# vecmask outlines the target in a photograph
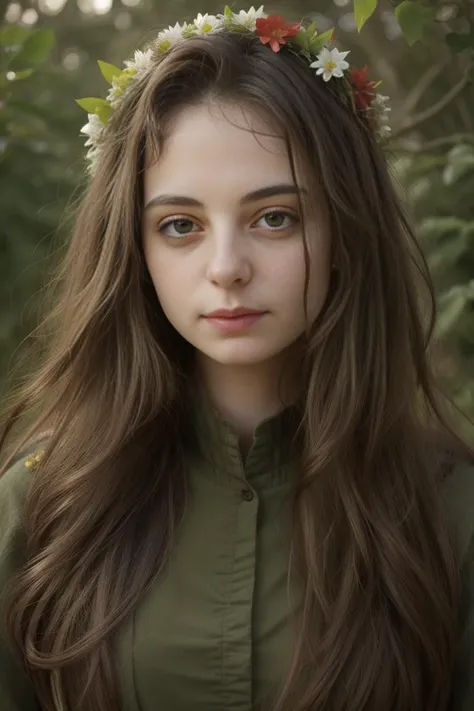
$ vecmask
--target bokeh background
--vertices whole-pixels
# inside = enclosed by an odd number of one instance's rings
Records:
[[[42,289],[50,278],[52,265],[68,239],[71,216],[84,184],[84,137],[78,134],[88,117],[73,99],[91,96],[106,96],[107,86],[98,68],[97,58],[119,65],[158,31],[177,21],[192,21],[199,12],[222,13],[224,4],[206,0],[149,0],[0,0],[0,387],[19,354],[22,342],[35,325]],[[313,18],[321,31],[335,26],[338,49],[350,49],[352,64],[370,66],[370,77],[384,80],[378,91],[391,96],[393,135],[389,153],[394,179],[410,210],[435,281],[439,312],[432,355],[440,382],[455,404],[474,419],[474,89],[472,84],[474,47],[474,0],[455,0],[451,2],[414,0],[410,4],[411,19],[402,26],[398,0],[378,0],[376,11],[358,33],[353,4],[365,0],[297,0],[265,3],[265,11],[284,14],[288,21]],[[474,442],[473,426],[461,417],[461,425],[470,440]],[[244,2],[230,4],[234,11],[250,7]]]

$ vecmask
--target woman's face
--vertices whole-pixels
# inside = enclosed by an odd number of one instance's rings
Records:
[[[289,159],[284,141],[256,113],[229,105],[214,107],[202,105],[183,110],[174,123],[159,161],[147,169],[144,181],[144,205],[142,232],[146,263],[164,313],[176,330],[206,358],[228,365],[257,365],[283,355],[305,331],[304,296],[305,266],[302,227]],[[321,310],[327,293],[330,271],[330,251],[329,236],[322,220],[305,221],[311,261],[308,297],[308,317],[312,322]],[[258,317],[229,321],[211,320],[208,315],[218,309],[232,309],[242,307],[263,312]],[[254,135],[248,128],[272,135]]]

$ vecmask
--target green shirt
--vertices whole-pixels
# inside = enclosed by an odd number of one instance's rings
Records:
[[[118,678],[121,685],[122,711],[250,711],[270,711],[264,700],[277,690],[290,658],[291,640],[289,623],[290,607],[301,604],[296,590],[287,591],[290,537],[289,490],[298,473],[296,449],[292,442],[294,412],[289,409],[263,422],[256,428],[253,446],[243,464],[236,435],[211,406],[202,404],[186,453],[190,487],[187,508],[168,563],[121,630],[117,651]],[[443,496],[463,563],[463,635],[453,680],[454,706],[450,711],[474,711],[474,468],[459,464],[443,484]],[[13,464],[0,481],[0,594],[11,573],[22,561],[21,510],[30,472],[22,459]],[[0,711],[39,711],[39,706],[23,670],[0,635]]]

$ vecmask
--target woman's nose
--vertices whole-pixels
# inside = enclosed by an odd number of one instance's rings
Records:
[[[245,283],[250,279],[252,271],[249,257],[242,245],[242,236],[233,234],[213,240],[207,268],[207,278],[214,284],[224,287],[228,287],[235,283]]]

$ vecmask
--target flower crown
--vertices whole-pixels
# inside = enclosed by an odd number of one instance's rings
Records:
[[[192,23],[176,24],[160,32],[144,51],[136,50],[133,59],[126,61],[124,70],[103,61],[98,62],[102,74],[111,85],[106,99],[96,98],[78,99],[77,103],[88,112],[88,122],[80,131],[87,136],[89,172],[94,172],[100,153],[108,121],[122,101],[133,82],[150,72],[159,60],[164,55],[175,45],[191,37],[214,34],[224,30],[244,35],[254,35],[257,41],[267,45],[277,54],[284,44],[293,52],[305,58],[325,83],[335,79],[331,84],[345,103],[349,102],[355,113],[364,115],[378,140],[382,142],[389,137],[391,129],[388,123],[388,113],[391,109],[387,105],[388,97],[375,92],[380,83],[367,80],[367,66],[362,69],[352,68],[348,73],[349,63],[345,60],[350,51],[341,52],[331,47],[334,35],[333,28],[319,35],[315,21],[306,26],[301,23],[286,23],[281,15],[266,15],[262,6],[258,9],[252,7],[247,11],[234,12],[227,6],[221,15],[200,14]]]

